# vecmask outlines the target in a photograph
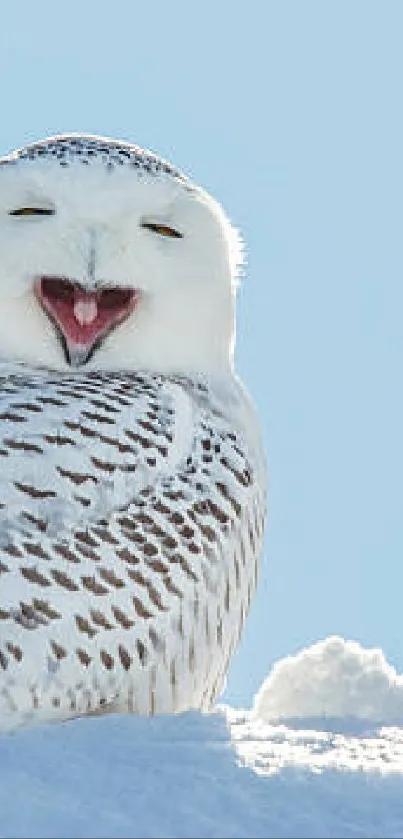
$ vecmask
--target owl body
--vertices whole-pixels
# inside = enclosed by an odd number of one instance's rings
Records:
[[[230,362],[233,346],[233,255],[227,254],[228,269],[216,294],[216,265],[192,299],[181,263],[167,289],[161,290],[161,279],[186,250],[161,250],[146,261],[148,242],[137,246],[137,263],[149,266],[140,278],[138,265],[122,279],[121,263],[129,246],[123,232],[112,254],[109,240],[109,275],[107,284],[100,267],[111,233],[106,220],[103,234],[96,200],[77,233],[76,216],[85,192],[75,204],[69,242],[54,228],[61,252],[59,260],[52,237],[47,248],[42,225],[55,183],[59,203],[72,201],[69,182],[61,189],[57,177],[65,152],[44,165],[37,153],[17,155],[18,201],[10,201],[12,179],[7,159],[5,187],[7,212],[16,222],[11,235],[24,239],[27,202],[36,202],[23,262],[14,244],[0,259],[0,289],[11,321],[20,313],[27,331],[17,352],[15,330],[5,323],[0,331],[0,713],[0,729],[7,730],[23,724],[111,711],[150,714],[209,708],[223,686],[230,658],[240,635],[256,582],[265,518],[265,463],[255,411]],[[180,209],[181,233],[176,228],[175,201],[207,201],[160,162],[157,174],[146,167],[151,193],[163,171],[165,212],[166,190],[171,188],[168,220],[160,208],[150,223],[150,197],[143,227],[149,232],[179,240],[186,232]],[[212,246],[222,273],[229,234],[216,207],[207,206],[216,226]],[[202,270],[189,251],[187,271],[191,285]],[[182,315],[171,327],[171,344],[166,326],[160,323],[176,307]],[[149,332],[158,342],[158,323],[162,329],[161,346],[149,351]],[[51,140],[40,148],[66,149],[66,140]],[[209,329],[216,329],[220,315],[224,334],[209,340]],[[77,165],[77,154],[67,145],[68,165]],[[94,139],[82,141],[84,149],[94,149]],[[132,183],[136,208],[138,171]],[[186,351],[194,319],[193,346]],[[119,335],[123,349],[118,368]],[[16,279],[11,285],[5,266]],[[201,242],[192,245],[201,254]]]

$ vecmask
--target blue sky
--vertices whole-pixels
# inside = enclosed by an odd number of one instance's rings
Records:
[[[129,0],[114,4],[71,1],[67,4],[23,1],[2,6],[0,38],[1,107],[0,154],[51,133],[77,131],[106,134],[143,144],[165,155],[219,198],[247,241],[248,264],[239,298],[237,363],[260,411],[268,456],[270,486],[268,528],[260,585],[240,649],[233,661],[225,700],[247,705],[275,659],[334,632],[384,649],[390,661],[403,670],[402,622],[403,565],[402,506],[403,444],[402,362],[403,358],[402,225],[403,176],[402,51],[403,6],[400,2],[285,0],[237,4],[228,0],[142,4]]]

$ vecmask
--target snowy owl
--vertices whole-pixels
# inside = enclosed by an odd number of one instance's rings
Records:
[[[235,295],[241,252],[239,238],[217,202],[166,161],[134,145],[93,136],[71,135],[45,139],[0,159],[0,729],[103,712],[127,712],[147,715],[209,708],[223,685],[231,654],[236,646],[255,586],[265,518],[265,463],[255,411],[234,369]]]

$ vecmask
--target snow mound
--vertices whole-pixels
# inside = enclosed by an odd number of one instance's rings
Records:
[[[166,837],[220,839],[224,837],[262,839],[296,837],[344,837],[352,839],[374,836],[403,837],[403,731],[388,729],[359,743],[359,738],[325,738],[316,732],[298,733],[284,727],[272,727],[251,719],[247,711],[242,717],[232,710],[232,714],[214,713],[145,718],[115,715],[82,719],[20,731],[0,737],[0,837],[35,837],[64,839],[102,837]]]
[[[398,675],[393,667],[388,664],[381,649],[365,649],[357,642],[345,640],[337,636],[332,636],[276,663],[255,697],[253,710],[255,715],[264,722],[316,718],[345,718],[366,720],[386,725],[403,724],[403,677]]]
[[[210,714],[191,713],[150,718],[113,715],[78,719],[63,723],[24,729],[0,737],[0,837],[87,837],[175,837],[242,838],[333,837],[403,836],[403,728],[390,727],[390,721],[403,716],[403,683],[379,650],[364,650],[359,644],[336,638],[329,638],[277,664],[256,698],[254,712],[223,707]],[[309,724],[304,729],[285,722],[284,716],[300,718],[309,715]],[[265,715],[284,719],[276,725],[261,718]],[[385,724],[378,730],[372,721],[381,718]]]

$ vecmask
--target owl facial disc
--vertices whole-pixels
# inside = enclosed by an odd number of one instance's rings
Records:
[[[135,308],[140,294],[135,290],[128,288],[108,287],[95,291],[89,291],[73,280],[55,276],[42,276],[35,281],[34,289],[37,299],[54,326],[63,348],[67,362],[73,366],[80,366],[88,361],[107,335],[127,318]]]

